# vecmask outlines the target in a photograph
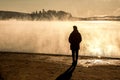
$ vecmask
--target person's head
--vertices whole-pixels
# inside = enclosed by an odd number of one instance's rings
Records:
[[[75,30],[77,30],[77,26],[74,25],[73,28]]]

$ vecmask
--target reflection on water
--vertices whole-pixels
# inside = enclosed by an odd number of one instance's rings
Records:
[[[84,59],[83,60],[79,60],[79,63],[77,64],[84,66],[82,67],[87,67],[101,65],[120,65],[120,64],[119,60],[114,60],[110,59],[106,60],[108,59],[89,59],[91,60],[86,59],[88,60]]]
[[[25,52],[30,52],[45,53],[62,54],[66,54],[71,55],[71,52],[69,47],[68,38],[69,35],[72,30],[72,26],[75,25],[77,25],[80,32],[81,32],[83,39],[81,46],[80,55],[100,56],[101,56],[120,57],[120,22],[110,21],[83,21],[65,22],[53,21],[49,22],[45,21],[44,22],[40,21],[0,21],[0,51],[11,51],[16,52],[14,51]]]
[[[96,59],[98,58],[94,59],[96,58],[81,59],[79,58],[78,62],[78,66],[89,67],[93,66],[97,66],[100,65],[98,66],[103,65],[116,65],[120,66],[120,60],[118,59]],[[59,63],[67,64],[71,65],[72,61],[72,58],[68,57],[50,57],[45,59],[47,60],[45,61],[50,61],[58,63],[61,62]]]

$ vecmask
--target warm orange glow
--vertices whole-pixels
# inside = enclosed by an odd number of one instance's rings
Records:
[[[72,14],[73,16],[78,17],[84,17],[99,16],[110,16],[108,15],[114,16],[119,15],[120,11],[120,0],[73,0],[75,1],[71,0],[58,0],[60,1],[56,0],[35,0],[37,1],[31,0],[15,0],[13,1],[9,0],[5,1],[7,0],[1,0],[0,3],[0,10],[16,11],[21,12],[32,12],[38,10],[46,9],[47,10],[61,10],[66,11]],[[21,6],[22,4],[22,8]]]
[[[15,51],[30,52],[47,53],[62,54],[66,54],[71,55],[71,53],[68,40],[69,35],[72,31],[73,29],[72,25],[77,25],[80,32],[82,36],[83,40],[80,46],[81,46],[80,55],[84,55],[101,56],[99,57],[103,56],[120,57],[120,53],[119,55],[120,49],[120,30],[119,32],[120,27],[118,26],[120,26],[119,22],[105,21],[77,21],[71,22],[67,21],[63,22],[57,21],[49,21],[51,22],[45,21],[18,21],[12,20],[10,21],[0,21],[0,50],[3,51]]]

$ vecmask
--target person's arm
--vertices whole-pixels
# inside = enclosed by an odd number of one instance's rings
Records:
[[[69,39],[69,43],[71,43],[71,35],[70,33]]]

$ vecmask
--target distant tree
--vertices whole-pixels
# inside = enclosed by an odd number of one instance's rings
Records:
[[[42,11],[35,11],[31,13],[22,13],[16,12],[4,11],[0,11],[0,19],[5,19],[3,20],[10,19],[14,19],[29,20],[55,20],[53,19],[58,20],[70,20],[71,17],[72,19],[72,15],[69,13],[62,11],[49,10],[45,11],[43,8]]]
[[[59,20],[66,20],[72,17],[73,16],[69,13],[67,13],[63,11],[58,11],[57,14]]]

